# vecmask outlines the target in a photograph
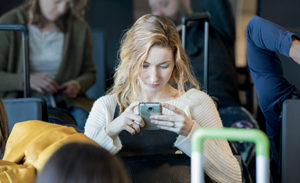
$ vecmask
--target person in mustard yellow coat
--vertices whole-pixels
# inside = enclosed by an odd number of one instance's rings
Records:
[[[35,179],[37,173],[41,171],[44,165],[54,152],[58,149],[63,145],[72,142],[77,142],[84,143],[93,144],[99,147],[97,143],[92,140],[81,133],[78,133],[74,128],[40,121],[26,121],[24,122],[16,123],[10,134],[6,144],[5,151],[3,158],[0,162],[0,182],[25,183],[33,183]]]

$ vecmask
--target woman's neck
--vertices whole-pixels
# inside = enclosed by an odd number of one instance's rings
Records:
[[[47,20],[46,18],[44,24],[42,28],[39,28],[39,29],[42,33],[46,32],[50,32],[56,29],[57,27],[55,23],[55,22]],[[29,15],[30,23],[33,18],[33,16],[32,12],[29,11]]]
[[[47,21],[49,22],[46,22],[42,28],[39,28],[41,32],[50,32],[56,29],[57,28],[54,22],[53,22]]]
[[[178,90],[174,88],[170,85],[168,85],[161,90],[156,92],[151,92],[143,91],[139,100],[145,102],[160,102],[167,101],[175,99],[179,96],[179,94]]]

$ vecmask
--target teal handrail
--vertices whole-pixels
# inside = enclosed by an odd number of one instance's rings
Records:
[[[192,157],[191,161],[192,167],[192,183],[197,183],[204,182],[204,174],[202,162],[203,144],[204,139],[225,139],[231,141],[248,141],[252,142],[256,144],[256,183],[269,183],[269,142],[267,137],[262,131],[254,129],[247,129],[225,128],[200,128],[193,134],[192,139]]]

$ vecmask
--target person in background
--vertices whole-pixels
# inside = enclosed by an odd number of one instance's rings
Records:
[[[277,53],[287,56],[300,65],[300,38],[295,34],[267,20],[254,15],[248,23],[247,28],[247,49],[248,65],[251,73],[258,98],[260,108],[265,118],[267,134],[270,140],[271,158],[271,168],[272,182],[280,182],[281,178],[280,168],[281,164],[280,162],[281,154],[280,156],[281,120],[281,115],[283,103],[286,99],[299,99],[300,95],[299,92],[294,85],[290,84],[283,75],[282,65]]]
[[[87,0],[26,0],[23,5],[10,11],[0,17],[0,24],[23,24],[27,26],[29,33],[30,76],[30,86],[33,91],[32,97],[41,97],[46,99],[48,106],[64,108],[68,110],[75,119],[79,128],[83,128],[91,106],[93,101],[87,98],[85,92],[92,86],[95,81],[95,70],[92,57],[92,45],[90,31],[89,27],[83,18],[83,14],[86,6]],[[21,33],[9,31],[0,31],[0,37],[1,41],[0,50],[0,97],[5,98],[14,98],[23,97],[23,81],[22,74],[23,70],[21,46]]]
[[[127,140],[119,136],[121,132],[126,131],[133,135],[140,133],[145,124],[138,112],[138,106],[140,102],[161,102],[162,106],[162,115],[155,115],[151,116],[151,122],[161,129],[169,131],[179,135],[170,146],[174,146],[187,155],[191,156],[191,137],[195,130],[202,127],[210,127],[223,128],[222,123],[215,105],[211,98],[204,92],[200,91],[198,83],[190,69],[190,63],[186,54],[181,45],[180,37],[174,23],[165,17],[148,14],[139,18],[123,37],[120,52],[120,62],[116,70],[114,80],[114,85],[107,95],[101,97],[95,101],[87,121],[84,134],[94,140],[104,148],[115,154],[119,152],[123,147],[122,142]],[[233,155],[227,141],[223,140],[209,140],[204,144],[205,170],[208,176],[213,180],[219,182],[241,182],[241,170],[238,162]],[[116,106],[121,114],[114,118]],[[159,179],[165,178],[163,174]],[[184,180],[189,180],[186,176]],[[166,166],[172,166],[171,163]]]
[[[51,182],[60,183],[130,183],[130,180],[128,176],[124,166],[122,162],[118,157],[114,156],[104,149],[100,147],[90,144],[72,142],[64,145],[55,152],[49,159],[37,177],[35,183],[53,183]]]
[[[238,89],[237,74],[235,68],[235,57],[234,53],[235,45],[235,24],[230,2],[227,0],[203,0],[199,2],[203,10],[210,12],[211,16],[209,34],[209,85],[208,89],[210,95],[218,98],[219,102],[219,107],[221,108],[229,106],[235,106],[240,104],[238,93]],[[192,67],[195,73],[197,80],[203,85],[203,78],[204,30],[204,22],[193,22],[187,26],[186,39],[186,51],[191,61]],[[190,0],[148,0],[152,13],[170,18],[176,25],[179,32],[181,32],[181,19],[182,17],[193,13]]]

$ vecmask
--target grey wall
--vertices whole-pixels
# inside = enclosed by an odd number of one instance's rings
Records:
[[[110,87],[112,83],[112,76],[114,72],[114,67],[116,66],[119,47],[120,47],[120,40],[122,35],[127,28],[130,27],[133,22],[133,4],[132,0],[90,0],[89,5],[88,11],[86,13],[86,19],[93,30],[95,29],[103,31],[104,37],[105,59],[105,78],[106,88]]]
[[[298,0],[258,0],[257,6],[257,14],[260,16],[273,21],[278,24],[283,25],[281,26],[288,27],[294,29],[299,29],[300,27],[300,20],[299,22],[300,12],[299,10],[300,6],[300,1]]]
[[[96,83],[87,91],[87,95],[92,98],[99,98],[99,97],[104,95],[105,94],[106,86],[105,77],[106,79],[106,70],[105,72],[106,64],[106,55],[105,42],[103,31],[98,29],[94,29],[92,30],[93,48],[93,56],[95,67],[97,68],[96,77]]]
[[[23,0],[1,0],[0,3],[0,16],[6,12],[21,4],[21,3],[25,1]]]

